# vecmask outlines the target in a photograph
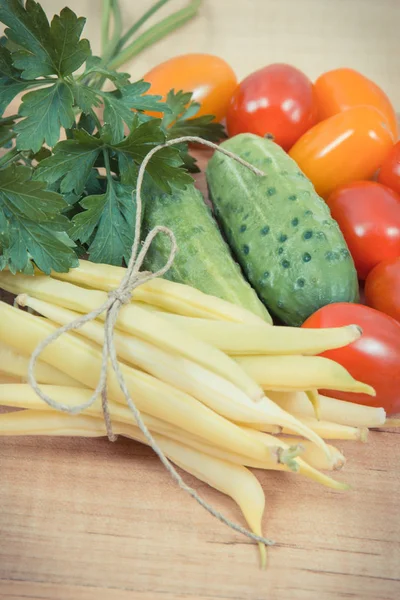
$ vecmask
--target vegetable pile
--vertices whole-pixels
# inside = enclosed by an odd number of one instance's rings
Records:
[[[173,85],[203,96],[208,108],[218,115],[225,114],[229,139],[221,145],[232,150],[265,172],[265,178],[259,179],[225,156],[215,155],[205,169],[216,220],[233,256],[241,266],[242,272],[276,322],[298,326],[323,307],[334,323],[364,323],[365,312],[359,301],[377,310],[368,313],[373,343],[362,343],[362,351],[354,350],[358,360],[348,363],[345,351],[335,351],[335,359],[346,365],[351,373],[370,383],[377,391],[377,405],[383,405],[391,415],[400,411],[400,339],[397,322],[384,320],[391,332],[390,352],[385,352],[385,370],[378,349],[386,344],[378,310],[400,322],[400,146],[396,113],[385,92],[365,76],[350,68],[341,68],[324,73],[313,83],[295,67],[283,64],[269,65],[248,76],[238,84],[226,109],[226,96],[203,95],[207,87],[202,74],[197,81],[194,72],[178,71],[178,65],[191,60],[189,54],[161,64],[152,73],[157,73],[156,88],[162,94],[162,73],[172,73]],[[209,222],[210,215],[198,199],[194,212],[193,194],[189,187],[174,196],[155,192],[148,202],[144,224],[152,226],[157,222],[167,222],[177,235],[180,249],[175,265],[165,276],[175,281],[189,284],[261,313],[251,297],[241,294],[243,284],[236,275],[231,279],[221,266],[230,258],[222,259],[222,237],[216,254],[206,240],[215,238],[215,226]],[[224,79],[220,66],[213,68],[216,57],[202,55],[201,74],[208,66],[210,89],[217,69],[221,90],[231,86],[231,71],[226,66]],[[152,250],[146,268],[153,269],[164,261],[168,249],[161,240]],[[342,394],[347,400],[371,404],[371,397]],[[355,303],[345,311],[342,305],[348,302]],[[229,295],[224,286],[232,281]]]
[[[241,509],[251,531],[260,537],[265,495],[250,467],[295,472],[339,491],[348,487],[320,471],[342,468],[345,456],[325,440],[366,440],[368,428],[399,425],[385,416],[400,412],[400,146],[396,114],[387,96],[375,83],[352,69],[342,68],[322,74],[315,83],[292,65],[268,65],[238,83],[233,70],[222,58],[204,54],[180,55],[155,67],[137,83],[117,67],[195,15],[202,0],[192,0],[188,6],[138,35],[139,28],[169,0],[160,0],[124,33],[118,0],[103,1],[102,57],[93,57],[88,40],[81,37],[85,21],[66,7],[50,21],[37,1],[0,0],[0,20],[6,26],[0,48],[0,125],[0,288],[15,295],[18,308],[0,301],[0,405],[23,410],[0,414],[0,435],[61,435],[104,436],[107,431],[100,400],[77,416],[51,410],[27,383],[30,356],[44,338],[104,302],[125,275],[135,237],[135,220],[141,227],[141,239],[159,225],[171,229],[177,242],[177,255],[165,276],[140,284],[120,311],[114,336],[117,357],[129,391],[162,452],[175,464],[233,498]],[[41,354],[34,373],[44,392],[69,412],[91,398],[98,380],[106,331],[100,317],[76,331],[65,333]],[[108,405],[115,433],[149,443],[125,402],[112,368],[108,373]],[[222,143],[205,168],[211,208],[189,174],[200,171],[187,140],[172,141],[184,137]],[[144,269],[156,274],[170,256],[170,239],[156,236],[146,254]],[[139,169],[148,153],[161,145],[146,166],[143,183],[144,216],[139,209]],[[15,115],[7,107],[23,96]],[[259,547],[265,565],[265,545]]]

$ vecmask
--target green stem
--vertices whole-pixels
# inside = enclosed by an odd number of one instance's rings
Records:
[[[102,57],[103,63],[106,67],[112,56],[114,56],[116,47],[120,39],[122,31],[122,17],[119,4],[119,0],[111,0],[111,8],[113,16],[113,33],[112,37],[107,46]]]
[[[123,35],[118,44],[115,50],[115,55],[124,47],[127,42],[140,27],[156,12],[171,0],[158,0],[149,10],[145,12],[139,20],[133,24],[129,30]]]
[[[170,33],[178,28],[195,16],[200,6],[202,0],[191,0],[190,4],[186,7],[174,13],[159,23],[150,28],[135,40],[123,51],[108,63],[108,68],[112,70],[116,69],[133,57],[137,55],[149,46],[160,40]]]
[[[9,131],[7,135],[2,137],[2,147],[4,147],[14,138],[16,134],[12,131]]]
[[[288,449],[278,448],[278,462],[285,464],[288,468],[294,472],[297,472],[299,469],[299,465],[295,459],[304,451],[304,447],[300,445],[290,446]]]
[[[9,122],[17,119],[20,118],[18,114],[14,114],[12,115],[8,115],[0,118],[0,125],[3,124],[5,123],[3,122]]]
[[[14,147],[6,153],[0,158],[0,166],[2,167],[6,165],[6,164],[10,162],[20,154],[20,150],[19,152],[16,147]]]
[[[111,170],[109,154],[107,149],[103,149],[103,153],[104,161],[108,183],[113,184],[113,180]]]
[[[59,79],[58,77],[49,77],[47,78],[43,78],[31,81],[30,84],[35,84],[50,83],[54,83],[60,80]]]
[[[96,124],[97,129],[99,133],[100,133],[102,125],[94,110],[92,109],[90,112],[91,115]]]
[[[110,20],[111,4],[111,0],[103,0],[103,4],[101,26],[101,41],[102,55],[105,52],[109,41],[109,30]]]
[[[30,87],[40,86],[44,84],[51,83],[55,83],[60,80],[58,79],[60,78],[43,78],[29,81],[25,81],[26,85]]]
[[[30,167],[32,166],[32,162],[29,158],[25,156],[23,152],[20,152],[20,160],[22,160],[25,164],[25,165]]]

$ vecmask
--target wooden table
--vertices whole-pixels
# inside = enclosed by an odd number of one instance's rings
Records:
[[[257,548],[216,521],[177,488],[150,450],[134,442],[122,440],[112,444],[105,440],[33,438],[2,439],[0,446],[0,533],[0,599],[8,600],[331,600],[346,598],[377,600],[396,600],[399,596],[400,522],[398,510],[400,445],[398,432],[373,432],[367,445],[352,443],[339,444],[348,458],[347,467],[337,476],[353,485],[353,490],[344,494],[321,488],[316,484],[287,474],[259,473],[267,497],[264,532],[278,542],[269,552],[269,569],[265,572],[259,570]],[[204,498],[236,521],[242,522],[237,509],[230,500],[190,477],[186,476]]]
[[[278,542],[270,551],[269,571],[259,571],[257,547],[213,519],[174,484],[150,450],[132,441],[120,440],[114,445],[105,440],[33,438],[0,439],[0,600],[336,600],[340,598],[391,600],[399,599],[400,521],[398,508],[400,492],[400,432],[371,432],[368,444],[338,443],[348,458],[346,469],[337,476],[351,484],[353,489],[345,494],[328,490],[293,475],[259,472],[267,500],[263,532]],[[149,66],[166,57],[184,51],[208,51],[222,54],[236,67],[240,76],[268,62],[279,60],[295,63],[314,76],[321,70],[348,63],[378,80],[400,105],[398,23],[400,6],[397,0],[372,1],[306,0],[301,2],[253,0],[248,3],[207,0],[200,17],[174,38],[169,38],[138,59],[133,69],[139,77]],[[242,524],[239,512],[230,500],[187,475],[186,480],[230,518]],[[98,31],[98,15],[91,0],[75,0],[67,4],[89,17],[89,38]],[[142,7],[126,0],[125,7],[133,16],[142,11]],[[66,0],[48,0],[43,4],[57,11]]]

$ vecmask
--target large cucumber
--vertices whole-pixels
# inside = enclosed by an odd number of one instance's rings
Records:
[[[289,325],[299,326],[312,313],[326,304],[341,301],[354,302],[358,297],[358,285],[355,267],[347,246],[336,222],[332,219],[327,205],[316,193],[312,185],[293,160],[273,141],[251,134],[240,134],[222,143],[222,147],[237,154],[262,170],[266,176],[257,176],[245,167],[219,152],[215,152],[207,167],[207,181],[216,216],[229,244],[248,279],[266,305],[276,316]]]
[[[234,260],[228,247],[221,234],[201,193],[192,184],[184,190],[167,194],[151,189],[146,196],[143,224],[143,229],[146,233],[157,225],[164,225],[174,232],[178,246],[178,251],[173,264],[165,276],[173,281],[190,285],[208,294],[213,295],[244,307],[271,323],[268,312],[253,289],[244,278],[239,266]],[[170,242],[166,236],[160,235],[155,238],[146,257],[145,268],[155,271],[162,267],[165,263],[170,251]]]

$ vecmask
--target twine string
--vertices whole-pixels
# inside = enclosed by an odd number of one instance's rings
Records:
[[[107,299],[103,304],[86,314],[59,328],[41,342],[31,355],[28,371],[28,382],[39,397],[53,409],[72,414],[80,414],[93,405],[101,395],[103,415],[109,441],[115,441],[116,437],[113,432],[107,397],[107,374],[110,363],[131,412],[139,428],[146,440],[175,482],[199,504],[213,516],[233,530],[256,542],[266,545],[275,544],[272,540],[256,534],[233,522],[200,497],[194,489],[187,485],[172,463],[167,457],[145,424],[131,396],[120,368],[114,342],[114,331],[119,312],[123,305],[129,303],[134,289],[146,282],[164,275],[172,265],[178,249],[175,237],[171,230],[163,226],[157,226],[149,232],[140,249],[140,236],[142,209],[142,188],[146,167],[155,153],[166,147],[185,142],[193,142],[208,146],[237,161],[258,176],[263,176],[264,173],[237,155],[213,143],[196,136],[182,136],[168,141],[153,148],[145,157],[139,168],[136,191],[136,213],[133,245],[126,272],[118,288],[108,293]],[[72,407],[56,401],[45,393],[39,386],[35,377],[35,366],[40,355],[48,346],[67,332],[80,329],[87,323],[98,318],[102,313],[106,313],[104,325],[104,339],[99,380],[95,389],[88,401]],[[145,257],[154,239],[160,233],[168,236],[171,243],[170,253],[164,266],[155,272],[141,271]]]

